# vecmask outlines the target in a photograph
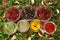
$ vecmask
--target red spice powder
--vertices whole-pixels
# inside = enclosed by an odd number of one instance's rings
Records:
[[[55,25],[52,23],[47,23],[45,26],[45,28],[46,32],[51,33],[55,31]]]
[[[17,8],[13,7],[12,7],[8,9],[6,15],[6,17],[9,21],[13,21],[18,19],[19,15],[19,10]]]
[[[43,7],[40,8],[39,7],[37,13],[39,18],[42,20],[48,20],[49,19],[51,15],[51,11],[47,8]]]

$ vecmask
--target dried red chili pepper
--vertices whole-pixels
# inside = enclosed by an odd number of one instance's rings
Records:
[[[18,9],[16,7],[12,7],[8,9],[6,13],[6,17],[8,21],[16,21],[20,18],[20,14]]]
[[[44,7],[40,7],[39,9],[38,7],[37,13],[38,17],[42,20],[48,20],[51,16],[51,12],[48,8]]]

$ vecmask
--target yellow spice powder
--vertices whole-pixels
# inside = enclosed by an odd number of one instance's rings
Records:
[[[37,19],[35,19],[31,21],[30,24],[30,28],[35,32],[36,32],[40,29],[41,25],[41,22]]]

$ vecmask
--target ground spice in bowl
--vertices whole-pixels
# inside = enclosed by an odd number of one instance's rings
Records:
[[[47,21],[44,25],[44,28],[45,32],[49,34],[53,34],[56,30],[56,26],[55,23],[54,23],[50,21],[48,23]]]
[[[25,6],[22,11],[22,18],[25,19],[34,19],[32,18],[36,17],[37,13],[36,12],[36,8],[33,7],[29,5],[27,6]]]
[[[4,23],[4,28],[3,26],[4,33],[9,34],[7,35],[11,35],[15,33],[17,29],[17,25],[13,22],[6,22],[8,23]]]
[[[30,23],[30,28],[32,31],[37,32],[39,31],[41,27],[41,23],[39,19],[33,19]]]
[[[27,32],[28,31],[30,26],[28,21],[26,20],[20,20],[20,22],[19,20],[17,24],[18,28],[18,31],[23,32]]]

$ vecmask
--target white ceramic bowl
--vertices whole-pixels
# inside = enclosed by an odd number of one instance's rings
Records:
[[[30,26],[28,21],[26,20],[20,20],[20,22],[19,20],[17,24],[18,28],[18,31],[23,32],[27,32],[29,30],[29,26]]]
[[[44,29],[47,34],[53,34],[56,30],[57,27],[55,23],[51,21],[49,21],[44,24]],[[47,23],[51,23],[55,26],[55,30],[54,31],[50,33],[46,31],[45,26]],[[48,30],[49,30],[49,29],[48,28]]]

